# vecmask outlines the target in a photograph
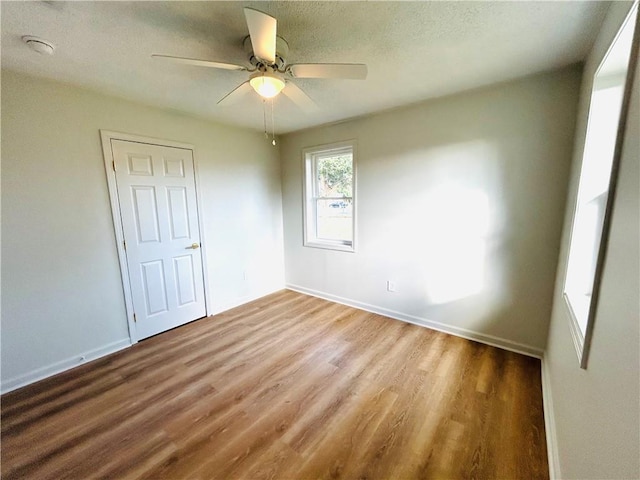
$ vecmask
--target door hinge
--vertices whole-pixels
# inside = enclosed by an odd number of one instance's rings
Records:
[[[112,161],[112,166],[114,173],[116,170],[116,168],[115,161]]]
[[[133,314],[133,318],[134,322],[137,322],[136,314],[134,312]]]
[[[126,248],[126,242],[127,241],[123,240],[123,246],[126,251],[127,246]]]

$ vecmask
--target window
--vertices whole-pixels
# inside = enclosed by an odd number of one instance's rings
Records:
[[[307,246],[354,252],[355,201],[355,145],[352,141],[343,143],[311,148],[304,151],[305,171],[304,245]]]
[[[572,227],[569,253],[564,286],[564,297],[569,313],[571,331],[582,369],[586,367],[586,363],[597,302],[598,284],[603,261],[610,212],[625,122],[629,91],[625,88],[633,40],[635,19],[638,10],[636,2],[606,54],[595,75],[591,95],[587,129]]]

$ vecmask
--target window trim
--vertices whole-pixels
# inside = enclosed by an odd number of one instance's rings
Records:
[[[585,135],[580,162],[580,170],[571,219],[571,224],[562,289],[562,295],[568,316],[570,331],[579,361],[580,368],[586,369],[588,360],[598,302],[608,243],[621,158],[625,139],[628,113],[640,46],[640,11],[638,11],[638,1],[636,0],[632,5],[627,14],[610,43],[593,76],[591,87],[589,91],[590,99]],[[570,297],[567,292],[567,282],[569,274],[569,261],[579,204],[580,179],[582,172],[586,145],[589,132],[591,105],[593,98],[593,88],[599,73],[626,25],[632,18],[635,13],[634,31],[623,91],[622,103],[619,116],[608,188],[606,196],[599,246],[597,251],[596,262],[591,291],[591,296],[588,308],[585,332],[583,333]]]
[[[357,193],[357,147],[355,139],[326,144],[304,148],[302,152],[303,196],[303,246],[308,247],[355,253],[356,249],[357,238],[356,217]],[[351,202],[352,214],[352,242],[322,239],[317,237],[317,216],[316,212],[318,197],[314,180],[317,166],[316,159],[320,156],[327,156],[349,150],[351,151],[353,169]]]

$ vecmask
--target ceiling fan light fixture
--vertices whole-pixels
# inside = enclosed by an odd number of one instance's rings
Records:
[[[272,98],[279,94],[285,86],[285,83],[283,79],[277,75],[269,72],[259,72],[251,76],[249,83],[258,94],[264,98]]]

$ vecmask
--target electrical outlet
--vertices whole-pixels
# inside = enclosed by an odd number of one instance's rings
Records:
[[[397,290],[397,286],[395,282],[389,280],[388,282],[387,280],[387,291],[392,292],[396,292]]]

